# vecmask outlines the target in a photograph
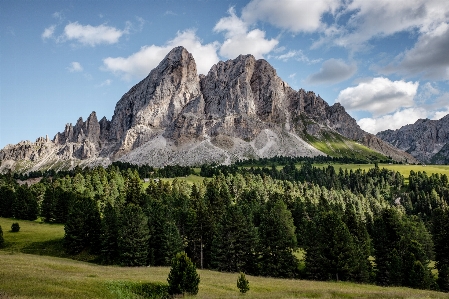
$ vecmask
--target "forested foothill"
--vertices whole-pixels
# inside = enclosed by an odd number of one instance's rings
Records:
[[[36,172],[25,175],[7,173],[0,176],[0,217],[34,220],[40,217],[44,222],[65,224],[64,245],[68,254],[88,252],[97,256],[100,263],[128,266],[169,266],[176,253],[185,252],[198,268],[202,268],[264,276],[373,283],[384,286],[405,286],[415,288],[449,291],[449,183],[446,175],[411,172],[408,185],[400,172],[374,167],[368,171],[343,171],[334,164],[323,168],[313,167],[314,159],[293,160],[279,157],[259,165],[239,163],[229,166],[205,165],[201,166],[201,175],[207,178],[201,183],[191,184],[182,179],[166,180],[150,179],[143,188],[143,178],[181,177],[194,173],[194,168],[174,166],[159,169],[122,163],[115,163],[106,168],[82,169],[78,168],[64,172],[47,171],[38,174],[43,178],[33,185],[19,184],[17,178],[37,177]],[[433,260],[436,270],[432,271]]]

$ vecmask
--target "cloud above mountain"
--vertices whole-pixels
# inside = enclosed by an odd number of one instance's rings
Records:
[[[402,107],[410,107],[414,105],[414,100],[419,84],[418,82],[407,82],[402,80],[392,81],[390,79],[382,77],[377,77],[365,82],[360,83],[354,87],[349,87],[341,91],[337,97],[336,102],[340,102],[345,108],[349,110],[368,111],[375,117],[393,112]]]
[[[197,66],[198,73],[207,74],[212,65],[219,61],[217,54],[218,43],[215,42],[207,44],[202,43],[193,30],[185,30],[187,31],[178,32],[176,37],[168,41],[165,45],[161,46],[154,45],[144,46],[138,51],[127,57],[108,57],[103,60],[103,69],[114,73],[120,75],[123,79],[128,80],[135,78],[141,78],[147,75],[152,69],[156,67],[159,63],[172,48],[179,46],[183,46],[194,56]]]

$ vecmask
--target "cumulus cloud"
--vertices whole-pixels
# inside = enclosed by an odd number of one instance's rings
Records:
[[[405,125],[413,123],[417,120],[421,118],[425,118],[429,117],[427,109],[414,107],[413,108],[409,108],[398,111],[392,114],[385,115],[377,118],[363,118],[358,121],[359,126],[364,130],[370,133],[375,134],[381,131],[389,129],[398,129]]]
[[[348,79],[354,75],[357,70],[357,67],[355,63],[350,64],[346,64],[343,60],[339,59],[333,59],[333,58],[323,62],[321,69],[317,73],[313,74],[307,78],[307,82],[311,84],[332,84],[340,82]]]
[[[449,114],[449,107],[446,107],[445,110],[439,111],[434,112],[433,117],[432,115],[431,119],[438,120]]]
[[[428,78],[438,80],[449,80],[449,56],[448,52],[449,46],[449,23],[443,23],[431,31],[427,32],[420,37],[414,47],[404,53],[402,61],[396,65],[390,65],[383,69],[386,73],[397,72],[408,75],[423,74],[425,78]]]
[[[83,71],[83,68],[79,62],[72,62],[68,68],[66,68],[70,71],[68,72],[79,72]]]
[[[54,34],[56,26],[57,25],[52,25],[46,28],[45,29],[41,36],[44,39],[52,38]]]
[[[269,0],[253,0],[242,9],[242,19],[249,23],[254,23],[258,21],[266,21],[277,27],[295,32],[312,32],[323,29],[327,26],[323,25],[322,18],[323,14],[328,13],[334,13],[341,4],[342,1],[338,0],[326,0],[320,1],[310,0],[306,1],[288,0],[279,0],[275,1]]]
[[[278,43],[278,40],[274,39],[266,39],[264,31],[257,29],[249,31],[247,23],[245,22],[236,15],[233,6],[228,10],[229,16],[223,18],[215,25],[214,30],[216,32],[224,32],[226,40],[224,42],[221,46],[219,51],[220,55],[229,58],[234,58],[241,54],[250,54],[254,55],[256,59],[262,58],[274,49]]]
[[[394,1],[386,0],[369,1],[363,0],[352,0],[344,9],[343,14],[351,14],[349,20],[345,26],[347,27],[344,34],[333,41],[340,45],[350,47],[367,41],[374,37],[388,36],[403,31],[417,29],[422,33],[430,31],[442,22],[446,21],[449,17],[447,13],[449,10],[449,2],[442,0],[398,0]]]
[[[128,80],[135,78],[141,78],[145,76],[154,68],[155,68],[171,49],[178,46],[184,46],[194,56],[197,67],[199,73],[206,74],[210,70],[211,66],[219,61],[217,54],[218,43],[215,42],[203,45],[200,39],[198,38],[193,30],[187,30],[182,32],[178,32],[176,37],[162,46],[152,45],[148,46],[144,46],[137,52],[127,57],[110,57],[103,59],[104,69],[111,72],[122,75],[123,79]]]
[[[118,42],[121,36],[128,33],[128,29],[121,30],[114,27],[108,26],[103,24],[98,26],[86,25],[82,25],[77,22],[73,22],[66,25],[64,31],[63,39],[68,40],[74,40],[84,45],[95,46],[101,44],[113,44]]]
[[[419,84],[418,82],[392,81],[387,78],[379,77],[366,82],[359,83],[356,87],[350,87],[345,89],[340,92],[335,102],[340,102],[343,106],[349,110],[369,111],[376,117],[385,114],[391,113],[402,107],[412,107],[414,104],[414,100]]]

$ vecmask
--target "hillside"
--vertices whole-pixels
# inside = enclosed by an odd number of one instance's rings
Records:
[[[351,142],[355,141],[371,149],[361,154],[368,160],[371,156],[390,157],[397,161],[418,162],[411,155],[397,149],[375,136],[364,132],[339,103],[330,106],[320,96],[302,89],[295,91],[276,74],[276,70],[265,60],[257,60],[251,55],[241,55],[235,59],[217,63],[206,76],[198,75],[193,57],[184,47],[177,47],[172,50],[148,76],[129,90],[117,103],[111,121],[104,117],[99,121],[94,111],[85,121],[80,117],[75,125],[67,124],[63,132],[57,133],[53,139],[39,137],[35,142],[23,141],[15,145],[9,145],[0,151],[1,169],[10,169],[23,172],[41,169],[69,169],[79,165],[84,166],[107,165],[116,160],[160,167],[164,165],[199,165],[210,162],[229,164],[240,159],[280,156],[293,156],[342,155],[339,146],[360,153],[360,148],[355,150]],[[336,146],[329,145],[329,136],[336,136]]]

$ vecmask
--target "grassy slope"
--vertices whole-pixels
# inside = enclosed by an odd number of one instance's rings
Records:
[[[64,233],[62,225],[40,224],[36,222],[0,218],[0,225],[2,226],[7,247],[0,251],[0,298],[62,298],[66,299],[77,298],[139,298],[130,297],[117,287],[122,282],[132,282],[141,283],[156,282],[165,283],[170,268],[164,267],[126,267],[104,266],[52,256],[46,256],[49,252],[35,245],[37,244],[59,242]],[[449,298],[449,294],[400,288],[383,288],[377,286],[338,282],[323,282],[267,278],[247,276],[250,282],[250,291],[243,297],[248,298],[401,298]],[[201,280],[199,293],[196,298],[242,298],[237,289],[236,284],[237,274],[203,270],[199,270]],[[19,222],[21,229],[18,233],[9,232],[12,222]],[[30,247],[35,248],[34,254],[25,254]],[[53,248],[52,255],[56,255],[57,248]]]
[[[319,150],[330,156],[335,157],[349,157],[359,159],[379,160],[384,160],[387,158],[385,156],[363,145],[348,139],[336,133],[330,131],[323,133],[322,138],[319,139],[313,136],[309,135],[305,133],[304,139],[313,146]]]

